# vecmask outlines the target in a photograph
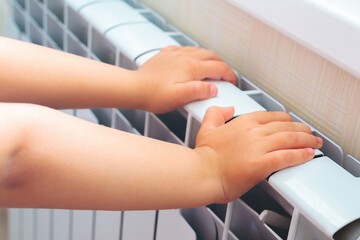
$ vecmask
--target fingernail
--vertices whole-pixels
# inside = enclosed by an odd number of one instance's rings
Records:
[[[317,140],[319,144],[319,146],[322,146],[323,144],[323,140],[319,137],[317,137]]]
[[[308,151],[309,155],[315,155],[315,153],[313,149],[311,148],[307,148],[307,153]]]
[[[211,85],[210,88],[210,97],[213,97],[217,96],[217,87],[215,85]]]

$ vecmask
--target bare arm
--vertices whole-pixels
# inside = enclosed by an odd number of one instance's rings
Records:
[[[220,78],[235,83],[236,76],[229,66],[222,61],[213,51],[190,47],[179,48],[174,46],[166,48],[136,71],[131,71],[70,54],[27,43],[0,37],[0,102],[21,102],[38,104],[56,108],[84,108],[107,107],[142,109],[155,112],[163,112],[175,109],[191,101],[213,97],[217,94],[215,85],[199,81],[207,77]]]
[[[233,115],[233,109],[210,108],[205,118],[194,150],[180,146],[133,135],[87,122],[44,107],[22,104],[0,104],[0,185],[0,206],[6,207],[59,208],[82,209],[105,209],[109,210],[179,208],[200,206],[216,202],[225,202],[237,198],[272,172],[282,168],[302,163],[311,159],[314,153],[308,148],[317,148],[322,145],[310,132],[309,128],[302,124],[290,122],[289,116],[284,113],[257,113],[235,119],[227,125],[223,123]]]
[[[87,122],[47,108],[30,105],[9,104],[1,109],[10,111],[13,118],[19,117],[28,119],[15,128],[20,129],[28,129],[17,133],[18,148],[14,154],[10,154],[12,160],[2,160],[1,174],[3,181],[0,197],[0,205],[10,207],[74,208],[81,209],[149,209],[173,207],[184,207],[209,203],[215,201],[213,193],[217,183],[206,163],[197,153],[188,148],[122,132]],[[1,137],[1,142],[7,142],[5,137]],[[10,135],[3,132],[2,136]]]

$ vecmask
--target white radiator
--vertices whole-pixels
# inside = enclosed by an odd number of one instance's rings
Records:
[[[316,151],[316,159],[303,165],[277,172],[232,203],[226,204],[215,204],[193,209],[150,211],[93,211],[30,209],[9,209],[9,226],[10,240],[61,239],[81,240],[122,239],[266,239],[360,239],[360,180],[360,162],[351,156],[345,156],[340,146],[316,129],[312,128],[314,134],[323,138],[324,146],[321,151]],[[196,42],[170,25],[160,16],[141,3],[129,0],[12,0],[11,5],[15,30],[14,37],[129,69],[136,69],[167,45],[192,45],[199,46]],[[226,82],[215,82],[219,90],[218,97],[208,100],[191,103],[171,113],[157,115],[139,110],[115,109],[70,110],[69,114],[118,129],[194,148],[196,136],[206,109],[210,106],[235,106],[235,114],[239,115],[256,111],[287,111],[283,105],[244,77],[239,77],[238,88]],[[298,116],[291,112],[294,121],[302,121]]]

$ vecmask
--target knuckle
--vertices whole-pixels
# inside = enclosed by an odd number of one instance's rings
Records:
[[[248,119],[257,119],[262,117],[263,112],[259,111],[255,111],[257,112],[253,112],[245,115],[243,115],[248,117]]]
[[[293,122],[291,117],[288,113],[280,111],[276,111],[271,113],[275,114],[273,115],[280,119],[282,119],[289,122]]]
[[[216,52],[214,50],[210,49],[211,50],[207,50],[208,54],[211,56],[217,56]]]
[[[203,83],[198,83],[200,84],[196,84],[195,88],[195,92],[199,98],[203,98],[208,96],[209,88],[209,86],[208,85]]]
[[[280,112],[275,112],[279,115],[282,116],[286,119],[292,122],[292,118],[291,117],[288,113],[279,111]]]
[[[291,151],[284,151],[282,155],[281,153],[281,157],[278,158],[281,159],[283,161],[289,161],[294,159],[295,157],[293,152]]]
[[[306,149],[305,149],[298,150],[301,152],[299,154],[302,159],[303,160],[307,159],[309,155],[309,154]]]
[[[245,114],[238,117],[239,121],[245,122],[249,122],[250,121],[253,119],[252,114],[252,113],[248,114]]]
[[[252,136],[266,136],[270,135],[269,132],[271,131],[266,128],[264,128],[260,126],[255,126],[250,129],[252,134]]]
[[[319,147],[319,142],[317,137],[313,135],[309,135],[311,138],[312,139],[314,148]]]
[[[304,129],[305,127],[306,132],[311,133],[312,133],[312,131],[310,127],[308,125],[304,124]]]
[[[285,141],[289,141],[291,144],[296,145],[300,143],[300,138],[297,133],[293,132],[290,132],[286,134],[284,139]]]
[[[230,69],[231,69],[229,65],[226,63],[222,61],[218,63],[220,64],[220,65],[223,70],[223,72],[225,72]]]

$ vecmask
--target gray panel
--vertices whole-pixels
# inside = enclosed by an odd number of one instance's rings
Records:
[[[37,209],[37,225],[36,223],[37,231],[36,229],[37,240],[47,240],[50,238],[51,220],[51,210],[47,209]]]
[[[33,209],[24,209],[23,212],[23,234],[23,239],[30,240],[34,239],[35,240],[35,236],[36,218],[36,211]]]
[[[177,138],[182,141],[180,143],[185,142],[186,129],[187,125],[187,115],[186,111],[183,111],[183,109],[179,109],[168,113],[161,114],[157,114],[156,117],[164,124],[161,124],[165,126],[169,129],[166,131],[170,130],[172,135],[176,135]],[[155,128],[153,132],[157,133]],[[179,143],[179,141],[178,140],[175,142]],[[162,128],[159,128],[159,132],[160,130]],[[166,139],[161,139],[164,140],[168,140]]]
[[[63,22],[64,18],[64,1],[62,0],[47,0],[48,9],[61,21]]]
[[[187,146],[191,148],[195,148],[196,142],[196,138],[201,126],[201,122],[196,119],[193,117],[191,117],[190,122],[190,126],[188,126],[186,137],[186,142]]]
[[[114,114],[112,122],[112,127],[119,130],[131,133],[139,135],[138,131],[132,127],[130,123],[123,115],[118,109],[114,109]]]
[[[280,205],[278,201],[271,196],[262,186],[264,184],[258,184],[243,195],[240,199],[235,202],[232,221],[231,222],[230,229],[239,239],[241,235],[248,236],[259,236],[264,237],[269,236],[268,239],[277,239],[279,236],[286,239],[289,229],[281,229],[271,226],[277,235],[273,234],[273,231],[269,229],[269,226],[267,226],[260,221],[259,215],[265,210],[272,211],[286,218],[290,219],[291,217],[284,208]],[[254,226],[254,229],[250,229],[250,226]]]
[[[124,0],[124,2],[125,2],[131,6],[136,9],[142,9],[146,7],[144,5],[139,2],[141,1],[135,0]]]
[[[20,232],[22,232],[20,221],[22,221],[22,219],[20,219],[20,212],[22,212],[22,209],[8,209],[8,228],[9,240],[20,240]]]
[[[25,32],[25,14],[23,9],[20,8],[18,4],[14,3],[13,4],[13,13],[14,21],[17,26],[21,32]]]
[[[123,68],[130,70],[137,70],[138,68],[134,61],[133,60],[128,58],[127,56],[120,52],[117,54],[119,54],[119,58],[120,60],[118,65]]]
[[[67,52],[84,57],[87,57],[87,48],[73,35],[70,31],[67,36]]]
[[[126,118],[130,123],[140,134],[144,134],[145,120],[145,111],[141,110],[127,109],[119,109],[120,111]]]
[[[214,214],[211,210],[207,208],[208,213],[209,212],[213,219],[215,223],[216,229],[216,239],[221,239],[223,235],[224,228],[224,224],[220,218]]]
[[[146,136],[160,140],[183,145],[183,142],[171,131],[168,128],[160,119],[153,114],[151,113],[147,113],[149,114],[148,121],[148,127],[146,130]]]
[[[182,46],[199,46],[199,44],[192,39],[188,37],[187,36],[182,34],[177,33],[175,34],[171,34],[170,36]]]
[[[183,209],[182,208],[181,213],[186,220],[194,230],[196,233],[198,239],[214,240],[217,239],[218,234],[217,233],[217,228],[214,220],[212,216],[206,207],[199,207],[201,208]]]
[[[360,161],[352,156],[351,155],[347,155],[345,158],[344,163],[344,168],[349,172],[356,177],[360,177]]]
[[[272,239],[275,240],[280,238],[272,232],[265,224],[260,221],[258,214],[249,207],[242,201],[238,199],[235,201],[234,208],[233,217],[231,222],[230,229],[239,239],[265,239],[270,240]]]
[[[47,36],[46,37],[45,42],[45,46],[49,47],[50,48],[57,49],[55,50],[60,50],[60,46],[59,48],[56,43],[50,38]]]
[[[17,3],[24,9],[25,9],[25,0],[16,0]]]
[[[30,22],[30,38],[31,42],[39,45],[43,45],[44,42],[42,30],[37,26],[35,22],[31,21],[33,22]]]
[[[250,94],[248,95],[262,106],[268,111],[281,111],[285,112],[286,111],[285,106],[268,94],[264,92],[257,92],[259,93]]]
[[[53,229],[53,240],[64,240],[69,239],[70,235],[70,210],[54,210]]]
[[[145,17],[145,18],[154,24],[162,30],[166,32],[172,32],[176,30],[172,27],[173,26],[168,25],[164,18],[162,17],[158,14],[152,11],[144,11],[139,13]]]
[[[136,239],[149,240],[153,240],[154,235],[155,221],[155,211],[125,211],[124,214],[123,232],[123,236],[122,240],[131,240]]]
[[[75,116],[84,120],[89,121],[94,123],[98,123],[98,119],[97,118],[94,114],[90,109],[78,109],[76,110],[75,111]]]
[[[110,127],[111,125],[112,113],[112,109],[96,108],[98,109],[92,109],[93,112],[97,119],[98,119],[100,125],[101,124]]]
[[[43,9],[41,5],[36,1],[34,0],[29,0],[30,2],[30,15],[35,22],[41,27],[43,27]]]
[[[93,224],[94,218],[93,220],[94,215],[94,211],[82,210],[75,210],[77,211],[73,211],[73,219],[72,224],[73,222],[72,231],[72,240],[91,240],[92,238],[92,230]]]
[[[188,224],[185,220],[180,214],[179,210],[160,210],[158,216],[156,236],[156,240],[166,240],[170,239],[175,240],[181,240],[185,239],[187,240],[196,239],[196,235],[192,228]]]
[[[96,211],[95,224],[95,233],[94,240],[118,240],[120,239],[121,219],[121,212],[117,211],[118,212],[112,211]]]
[[[110,64],[115,65],[116,55],[116,47],[107,39],[105,37],[102,33],[100,33],[95,29],[93,27],[92,32],[91,47],[91,51],[103,62]]]
[[[71,109],[64,109],[59,111],[61,111],[61,112],[71,115],[75,115],[75,110]]]
[[[241,77],[239,83],[239,88],[244,91],[249,91],[260,90],[258,86],[257,86],[249,80],[244,77]]]
[[[47,18],[47,32],[48,34],[60,48],[61,49],[63,49],[64,45],[64,30],[62,24],[58,21],[54,15],[49,12]]]
[[[36,213],[34,209],[23,209],[23,239],[26,240],[31,240],[35,239],[35,219]]]
[[[80,14],[71,8],[68,8],[68,28],[83,44],[87,45],[88,43],[88,35],[89,25]]]

